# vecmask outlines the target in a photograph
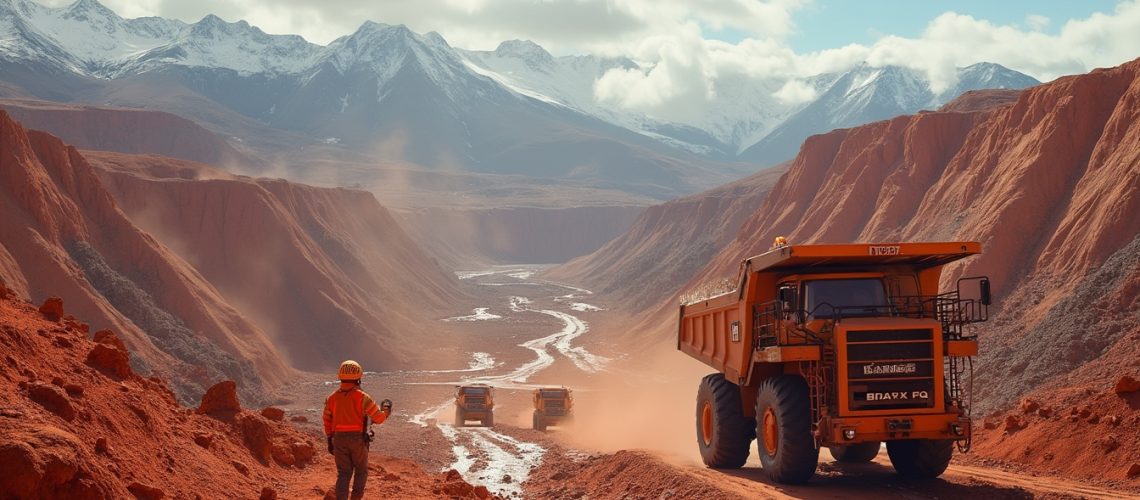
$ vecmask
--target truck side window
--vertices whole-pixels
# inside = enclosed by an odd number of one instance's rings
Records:
[[[783,283],[778,290],[777,298],[780,302],[780,310],[783,312],[782,319],[787,320],[793,318],[795,312],[798,308],[797,283]]]

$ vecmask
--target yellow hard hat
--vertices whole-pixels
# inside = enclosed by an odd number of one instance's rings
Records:
[[[361,365],[353,360],[345,360],[340,366],[338,372],[338,379],[344,381],[356,381],[362,379],[363,371]]]

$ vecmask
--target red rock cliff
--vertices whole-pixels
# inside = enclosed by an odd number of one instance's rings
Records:
[[[188,398],[221,377],[239,379],[253,394],[262,381],[276,384],[291,375],[282,358],[263,332],[232,308],[212,286],[187,263],[129,221],[85,158],[74,148],[49,135],[25,130],[0,110],[0,234],[0,278],[21,295],[40,300],[49,295],[62,296],[68,311],[89,318],[96,328],[110,327],[121,333],[128,344],[140,354],[142,363],[187,385],[178,388]]]
[[[811,137],[760,209],[745,223],[738,236],[689,286],[735,273],[739,260],[766,251],[775,236],[782,235],[797,243],[835,243],[857,241],[979,240],[985,254],[946,268],[944,286],[962,275],[989,274],[1001,303],[984,333],[980,379],[1003,380],[1003,384],[983,384],[979,391],[984,408],[1007,401],[1050,379],[1115,351],[1108,348],[1137,325],[1136,257],[1140,248],[1140,60],[1116,68],[1099,70],[1027,89],[1010,105],[979,111],[921,113]]]
[[[458,296],[456,281],[414,243],[385,208],[369,193],[345,189],[318,188],[277,180],[233,176],[197,164],[160,157],[89,153],[110,189],[129,217],[183,258],[266,333],[296,367],[329,372],[349,354],[371,367],[402,368],[420,358],[438,330],[423,324]]]

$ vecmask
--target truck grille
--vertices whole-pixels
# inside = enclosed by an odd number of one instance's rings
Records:
[[[486,397],[477,397],[467,396],[465,399],[466,406],[469,408],[484,408],[486,404]]]
[[[566,414],[565,401],[560,399],[545,399],[543,402],[544,414],[551,416],[560,416]]]
[[[852,410],[874,410],[933,408],[935,393],[934,377],[936,366],[934,355],[934,332],[930,329],[912,329],[908,330],[863,330],[847,332],[847,357],[845,366],[848,383],[848,407]]]

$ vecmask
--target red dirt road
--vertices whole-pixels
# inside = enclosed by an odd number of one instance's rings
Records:
[[[458,470],[466,480],[505,497],[548,498],[1130,498],[1140,498],[1140,484],[1096,485],[975,465],[954,465],[938,480],[920,482],[904,480],[895,474],[884,452],[871,464],[839,465],[824,450],[818,474],[807,486],[783,486],[768,481],[754,454],[744,468],[734,471],[711,470],[700,464],[693,435],[691,404],[697,380],[687,373],[701,368],[682,364],[665,373],[645,374],[617,352],[608,352],[604,332],[591,330],[591,324],[604,325],[604,312],[574,309],[573,304],[585,303],[605,309],[584,290],[573,291],[556,284],[543,283],[515,270],[502,269],[463,280],[475,289],[483,302],[457,308],[455,317],[500,317],[467,321],[469,334],[457,347],[458,354],[431,371],[375,373],[365,377],[365,389],[377,397],[388,397],[396,401],[395,417],[377,428],[379,440],[373,451],[418,462],[431,471]],[[539,432],[529,428],[531,384],[564,384],[574,389],[578,422],[574,428]],[[453,426],[451,399],[454,383],[484,379],[496,386],[496,426],[492,429]],[[331,386],[325,384],[327,376],[315,376],[289,389],[290,413],[309,415],[311,429],[316,430],[317,410]],[[587,353],[607,358],[600,372],[589,373],[580,358]],[[541,312],[560,311],[573,319]],[[487,308],[481,313],[469,314],[474,307]],[[524,296],[530,301],[520,305],[517,297]],[[556,336],[569,331],[569,340]],[[550,342],[531,342],[554,336]]]

